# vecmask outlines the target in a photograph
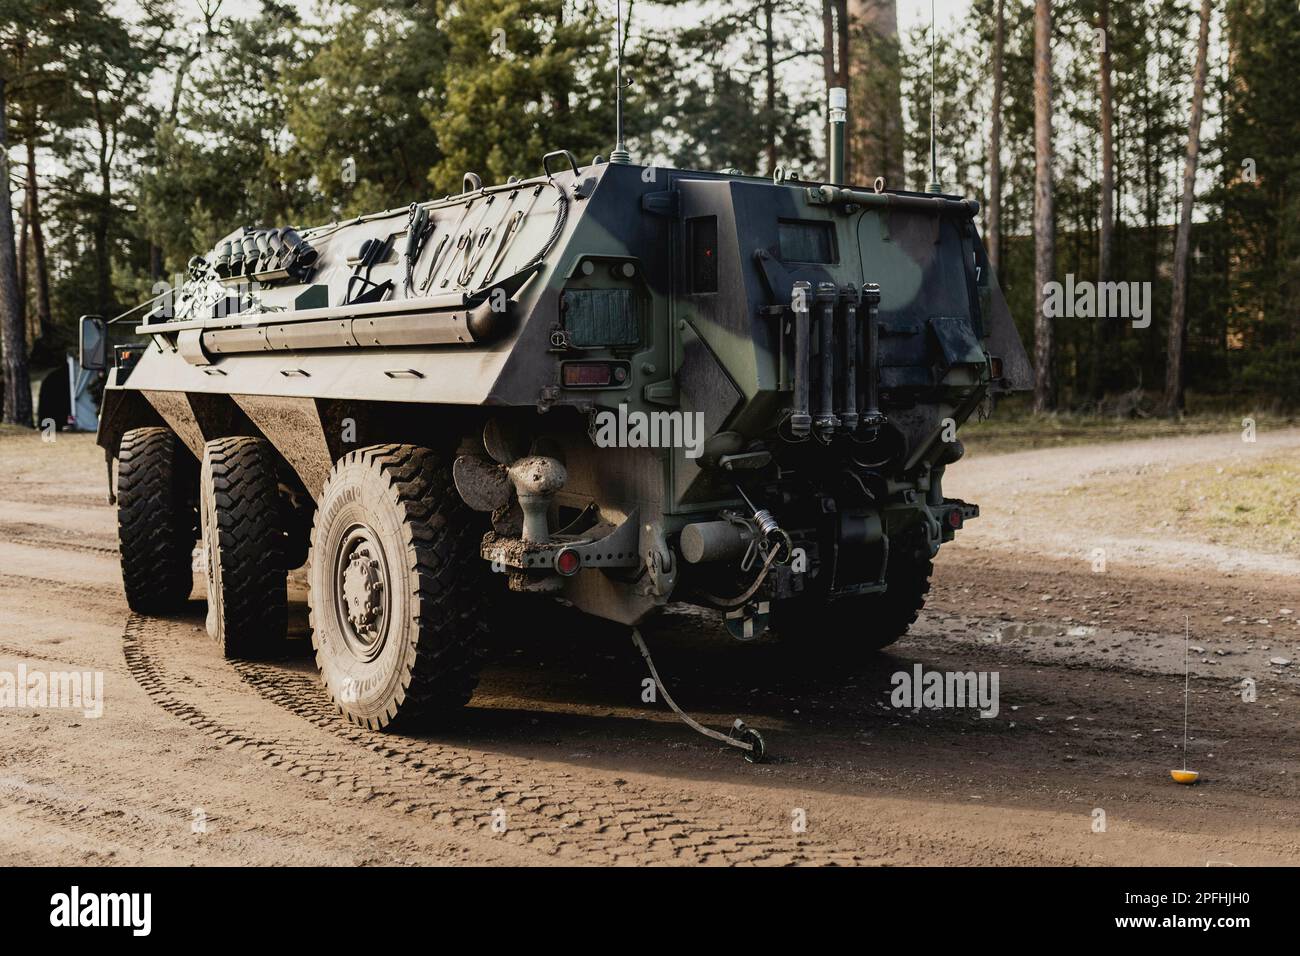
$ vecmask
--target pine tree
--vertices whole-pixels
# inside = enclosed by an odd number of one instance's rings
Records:
[[[850,109],[848,139],[849,172],[851,180],[866,184],[880,174],[889,183],[902,183],[904,174],[904,151],[905,137],[901,96],[902,82],[896,0],[849,0],[847,11],[850,25],[849,50]]]
[[[342,7],[302,65],[289,68],[282,79],[286,102],[286,126],[294,148],[285,152],[281,166],[285,179],[309,177],[313,185],[313,217],[332,218],[404,205],[429,197],[429,172],[442,159],[438,126],[429,118],[443,109],[448,37],[442,32],[445,3],[438,0],[354,0]]]
[[[9,175],[8,146],[5,130],[7,124],[6,101],[7,76],[0,74],[0,309],[0,342],[4,355],[4,423],[32,426],[32,395],[27,363],[26,332],[21,303],[12,214],[9,202]]]
[[[425,108],[443,156],[429,176],[437,192],[460,192],[464,172],[477,172],[486,182],[539,174],[544,153],[566,148],[583,162],[613,146],[614,124],[611,31],[605,18],[565,0],[463,0],[445,19],[447,58],[444,99]]]
[[[1034,363],[1035,369],[1034,410],[1040,412],[1053,410],[1056,399],[1054,375],[1054,326],[1042,300],[1048,282],[1054,279],[1055,222],[1053,205],[1052,74],[1052,0],[1035,0],[1035,18],[1034,98],[1035,104],[1035,155],[1036,159],[1034,231],[1035,243],[1035,320]]]
[[[1181,412],[1184,406],[1184,351],[1187,323],[1186,311],[1189,249],[1207,69],[1209,29],[1213,0],[1201,0],[1196,63],[1193,76],[1193,95],[1189,123],[1181,202],[1174,256],[1174,273],[1172,293],[1172,306],[1168,334],[1167,367],[1164,400],[1165,414],[1174,415]]]
[[[986,224],[984,240],[991,267],[997,272],[1000,268],[1001,239],[1002,161],[1002,104],[1004,88],[1004,64],[1005,30],[1004,0],[996,0],[992,62],[992,96],[990,106],[990,131],[988,141],[988,169],[989,191],[986,206]]]

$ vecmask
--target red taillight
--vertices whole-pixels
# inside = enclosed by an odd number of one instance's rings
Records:
[[[568,362],[563,364],[562,380],[565,387],[591,387],[608,386],[611,382],[614,375],[611,363],[596,362],[586,363]]]
[[[957,509],[953,509],[948,514],[948,523],[952,529],[959,529],[962,527],[963,519],[961,511]]]
[[[581,558],[577,551],[570,549],[563,549],[555,556],[555,568],[558,573],[564,576],[571,576],[579,570],[581,565]]]

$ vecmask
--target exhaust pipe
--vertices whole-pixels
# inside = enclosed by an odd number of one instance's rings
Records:
[[[885,422],[885,418],[879,409],[878,389],[879,369],[878,344],[878,317],[880,298],[880,286],[875,283],[866,283],[863,288],[863,304],[867,312],[866,327],[866,346],[864,359],[865,369],[865,406],[862,416],[862,425],[875,426]]]
[[[819,284],[817,294],[821,368],[818,412],[814,423],[818,432],[827,433],[834,431],[840,424],[834,410],[834,374],[835,358],[834,339],[836,302],[840,293],[833,283],[825,282]]]
[[[791,303],[794,314],[794,353],[793,357],[794,373],[792,412],[790,420],[792,434],[799,439],[810,434],[812,421],[809,411],[810,338],[811,283],[802,280],[793,284]]]
[[[858,395],[857,376],[858,354],[858,317],[859,293],[854,286],[846,286],[843,291],[844,300],[842,331],[841,341],[842,345],[844,378],[842,384],[839,416],[842,426],[849,432],[856,430],[858,423]]]

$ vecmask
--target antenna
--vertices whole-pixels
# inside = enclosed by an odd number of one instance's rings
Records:
[[[1190,616],[1185,614],[1185,651],[1184,664],[1185,668],[1184,685],[1184,710],[1183,733],[1183,768],[1179,770],[1170,770],[1172,780],[1180,784],[1188,785],[1196,783],[1199,778],[1199,772],[1187,769],[1188,715],[1188,703],[1190,687]]]
[[[1187,739],[1188,717],[1188,703],[1190,672],[1189,654],[1190,634],[1189,616],[1185,616],[1185,682],[1184,705],[1183,752],[1183,771],[1187,771]]]
[[[926,188],[927,193],[942,193],[942,187],[938,180],[937,165],[935,92],[935,64],[936,60],[935,43],[935,2],[931,0],[930,51],[931,66],[930,91],[930,180]]]
[[[623,30],[621,7],[621,0],[616,0],[616,41],[615,45],[616,53],[616,143],[610,157],[610,163],[623,164],[631,163],[631,156],[624,143],[622,97],[624,86],[622,74],[622,52]]]

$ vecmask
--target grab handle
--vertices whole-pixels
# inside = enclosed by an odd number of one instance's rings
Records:
[[[561,149],[546,154],[543,158],[543,167],[546,174],[549,178],[553,176],[550,167],[550,162],[553,158],[562,157],[567,160],[574,174],[575,178],[578,174],[578,167],[574,155],[568,150]]]

